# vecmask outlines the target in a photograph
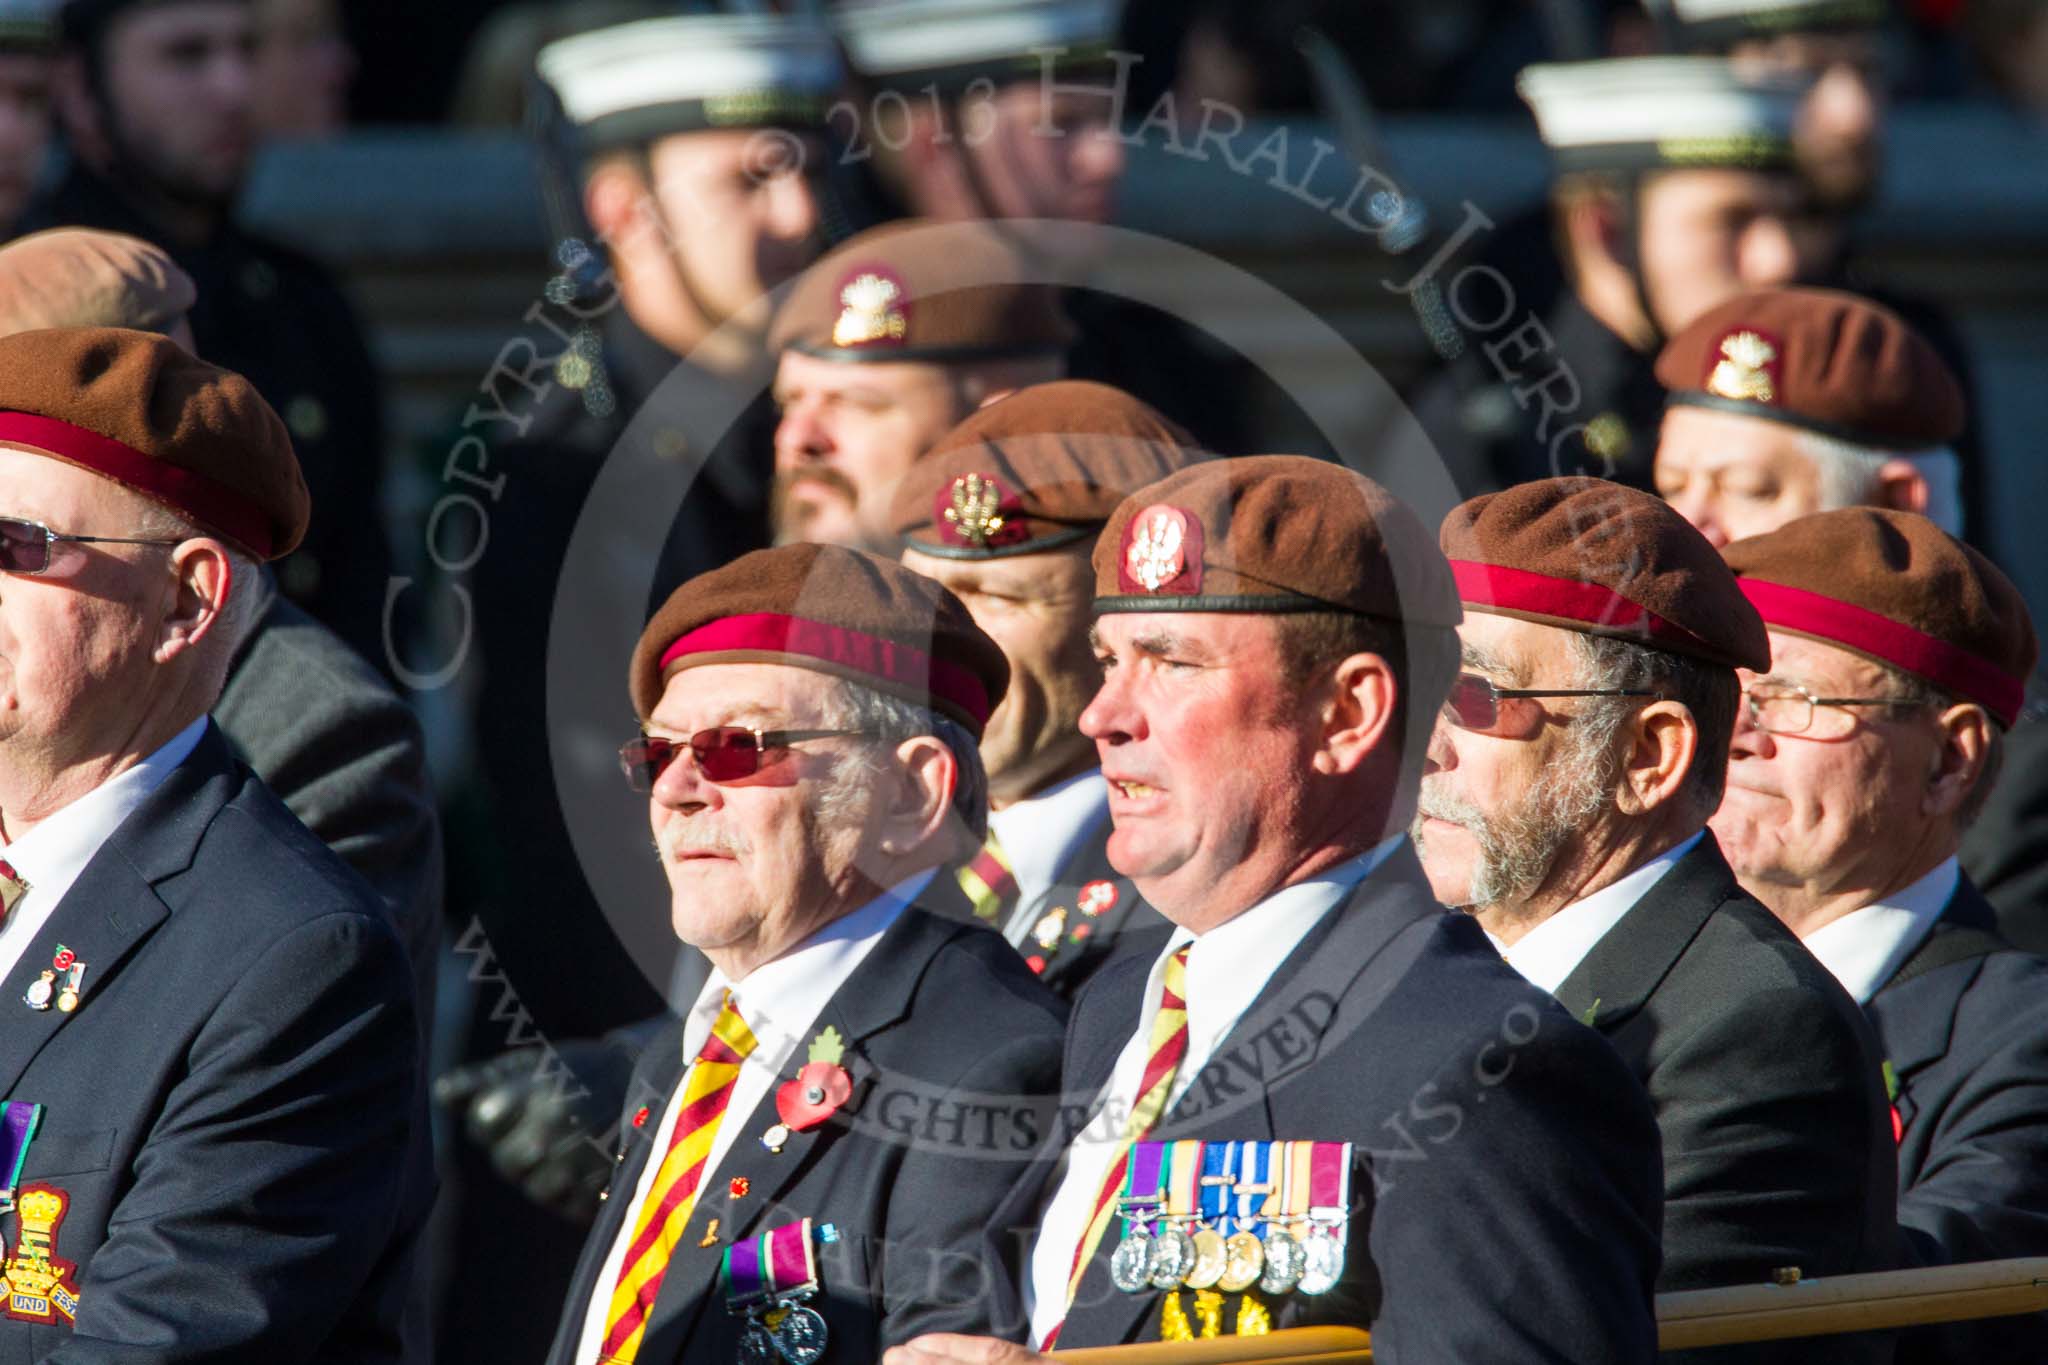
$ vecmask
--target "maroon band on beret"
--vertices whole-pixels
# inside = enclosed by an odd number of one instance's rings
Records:
[[[717,653],[799,655],[876,678],[900,688],[928,689],[934,698],[972,717],[977,727],[985,725],[992,709],[983,682],[970,670],[916,648],[861,631],[782,613],[762,612],[721,618],[689,631],[668,645],[659,658],[658,668],[664,675],[670,664],[685,656]]]
[[[1468,560],[1449,561],[1462,603],[1568,619],[1605,629],[1644,634],[1652,641],[1667,646],[1696,649],[1706,644],[1690,631],[1602,585]]]
[[[1737,583],[1767,624],[1838,643],[1925,678],[1948,691],[1982,704],[2008,728],[2016,721],[2024,704],[2025,682],[1965,649],[1855,604],[1804,589],[1744,576]]]
[[[0,442],[26,446],[126,484],[219,531],[262,558],[270,558],[273,544],[268,514],[240,494],[196,472],[147,455],[122,442],[62,420],[20,411],[0,411]]]

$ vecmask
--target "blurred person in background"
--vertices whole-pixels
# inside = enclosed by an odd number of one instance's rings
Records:
[[[50,90],[56,35],[55,13],[59,0],[7,0],[0,4],[0,236],[11,231],[38,184],[47,159],[51,137]]]
[[[2048,123],[2048,0],[1976,0],[1965,9],[1964,26],[1970,49],[1991,90],[2016,111]]]
[[[257,15],[254,118],[259,134],[266,138],[324,138],[344,132],[349,120],[349,90],[357,69],[357,56],[343,28],[337,0],[255,0]]]
[[[860,83],[847,155],[873,167],[874,216],[1109,223],[1131,154],[1113,119],[1137,60],[1116,50],[1120,0],[854,0],[833,12]],[[1044,251],[1026,227],[1007,228],[1027,249],[1040,253],[1052,277],[1072,284],[1064,306],[1079,330],[1067,373],[1124,389],[1203,437],[1217,452],[1236,455],[1273,447],[1269,429],[1276,421],[1313,442],[1315,430],[1288,397],[1224,342],[1154,308],[1087,287],[1095,246]],[[1133,121],[1145,112],[1124,106]]]
[[[163,246],[192,278],[199,294],[190,320],[198,350],[212,362],[246,375],[287,422],[321,515],[302,547],[276,570],[284,593],[382,667],[381,609],[391,563],[380,492],[385,453],[382,390],[354,312],[328,271],[308,257],[246,231],[235,221],[234,206],[256,147],[256,17],[248,0],[69,0],[62,12],[62,43],[54,93],[72,164],[62,181],[30,206],[23,227],[88,226],[126,233]]]
[[[1786,289],[1743,296],[1707,313],[1666,344],[1656,372],[1669,393],[1656,458],[1657,488],[1672,505],[1717,545],[1763,535],[1816,512],[1866,505],[1924,514],[1950,536],[1963,536],[1962,463],[1955,445],[1967,427],[1967,401],[1958,379],[1931,343],[1897,314],[1880,304],[1834,290]],[[2004,741],[2010,757],[1960,834],[1962,866],[1997,910],[2002,933],[2031,952],[2048,951],[2048,719],[2038,699],[2019,710]]]
[[[1415,414],[1461,489],[1473,493],[1558,474],[1595,474],[1647,489],[1663,395],[1651,370],[1659,341],[1725,298],[1751,289],[1809,278],[1834,257],[1837,228],[1814,216],[1808,188],[1794,161],[1792,127],[1807,82],[1787,74],[1746,73],[1721,59],[1652,57],[1537,66],[1524,71],[1520,84],[1557,166],[1549,203],[1555,255],[1566,285],[1546,308],[1541,290],[1524,290],[1512,278],[1542,277],[1542,268],[1473,274],[1454,305],[1465,317],[1503,320],[1485,337],[1467,333],[1464,355],[1417,390]]]

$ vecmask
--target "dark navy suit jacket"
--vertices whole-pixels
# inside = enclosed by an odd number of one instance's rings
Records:
[[[1589,1365],[1654,1359],[1651,1292],[1658,1265],[1660,1167],[1657,1135],[1646,1097],[1609,1046],[1502,962],[1475,924],[1436,905],[1411,848],[1404,844],[1292,953],[1151,1136],[1161,1139],[1352,1141],[1356,1146],[1345,1278],[1329,1294],[1284,1296],[1271,1304],[1278,1327],[1337,1322],[1371,1327],[1376,1359],[1391,1365],[1550,1361]],[[1099,1093],[1145,1014],[1144,983],[1166,934],[1135,935],[1079,997],[1068,1036],[1065,1093],[1082,1102]],[[1157,1339],[1163,1294],[1118,1292],[1108,1277],[1114,1227],[1092,1259],[1058,1341],[1062,1349]],[[999,1309],[998,1331],[1021,1339],[1026,1330],[1019,1294],[1035,1227],[1055,1189],[1067,1140],[1059,1132],[992,1224],[986,1255],[1005,1266],[1011,1293]]]
[[[20,1183],[60,1191],[67,1203],[52,1254],[77,1266],[76,1328],[0,1319],[0,1362],[395,1361],[409,1357],[399,1328],[418,1234],[432,1200],[421,1061],[408,958],[379,898],[236,760],[211,724],[195,750],[98,850],[0,990],[0,1098],[47,1106]],[[63,943],[88,965],[76,1012],[32,1011],[21,998]],[[3,1220],[9,1250],[19,1247],[19,1212]]]
[[[1775,1268],[1797,1265],[1807,1277],[1889,1269],[1897,1265],[1893,1215],[1894,1151],[1875,1037],[1852,998],[1772,913],[1740,889],[1710,831],[1597,943],[1557,990],[1559,1003],[1606,1035],[1650,1093],[1664,1142],[1664,1291],[1768,1283]],[[1883,1335],[1859,1334],[1685,1354],[1685,1359],[1808,1362],[1888,1361],[1892,1345]]]
[[[904,911],[821,1012],[813,1033],[831,1025],[844,1039],[854,1095],[835,1117],[769,1151],[759,1139],[778,1120],[772,1088],[752,1113],[729,1112],[722,1121],[741,1130],[699,1194],[662,1281],[637,1358],[644,1365],[738,1360],[740,1323],[726,1311],[718,1273],[730,1243],[806,1216],[837,1227],[839,1239],[821,1251],[819,1308],[830,1331],[826,1365],[869,1365],[885,1348],[925,1332],[984,1330],[991,1287],[978,1251],[984,1225],[1051,1125],[1065,1009],[992,929],[952,923],[912,906]],[[613,1289],[597,1282],[658,1135],[658,1118],[686,1071],[678,1019],[667,1024],[647,1049],[628,1090],[627,1114],[648,1106],[650,1119],[638,1129],[628,1120],[614,1180],[577,1268],[548,1361],[573,1362],[593,1294]],[[801,1048],[784,1071],[791,1078],[805,1060]]]
[[[1897,1079],[1900,1120],[1898,1218],[1909,1264],[1926,1265],[2048,1255],[2048,962],[1981,938],[1978,951],[1923,971],[1914,969],[1960,929],[1986,936],[1994,925],[1994,911],[1965,875],[1934,933],[1866,1006]],[[1918,1329],[1901,1335],[1898,1365],[1962,1360],[1977,1365],[2048,1361],[2048,1316],[2037,1313]]]

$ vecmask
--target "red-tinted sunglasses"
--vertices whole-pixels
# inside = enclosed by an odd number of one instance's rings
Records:
[[[717,783],[737,781],[759,773],[766,753],[806,740],[862,734],[857,729],[824,729],[765,731],[743,726],[722,726],[699,730],[683,741],[642,735],[620,747],[621,765],[630,786],[637,792],[648,792],[684,747],[691,751],[702,777]]]
[[[1456,677],[1442,709],[1443,718],[1456,727],[1478,733],[1514,738],[1525,738],[1539,728],[1543,718],[1541,708],[1526,704],[1531,699],[1573,697],[1656,697],[1657,692],[1640,689],[1503,689],[1480,675],[1461,673]]]
[[[60,542],[134,544],[168,546],[183,543],[174,539],[73,535],[57,533],[41,523],[19,518],[0,518],[0,570],[25,575],[40,575],[48,569],[53,545]]]

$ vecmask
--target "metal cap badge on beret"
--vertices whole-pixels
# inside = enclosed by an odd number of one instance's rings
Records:
[[[639,20],[578,34],[547,45],[538,55],[536,66],[591,149],[634,145],[669,134],[710,129],[774,126],[823,127],[828,106],[843,85],[844,69],[833,33],[820,22],[803,17],[767,14],[691,14]]]
[[[657,706],[669,678],[684,668],[716,663],[770,662],[833,674],[941,711],[965,725],[977,738],[1008,685],[1009,666],[998,645],[976,625],[963,604],[939,583],[873,554],[838,546],[797,544],[752,552],[680,585],[650,619],[634,651],[628,679],[637,714],[644,722]]]
[[[1529,66],[1517,77],[1517,90],[1535,113],[1540,133],[1561,171],[1634,171],[1706,167],[1768,169],[1794,165],[1793,128],[1799,105],[1812,82],[1811,77],[1789,71],[1744,69],[1717,57],[1651,56]]]
[[[1958,379],[1932,346],[1891,309],[1844,291],[1784,287],[1745,294],[1709,310],[1673,337],[1656,360],[1656,376],[1669,391],[1668,404],[1706,407],[1760,417],[1866,445],[1911,452],[1949,445],[1963,432],[1967,407]]]
[[[1094,552],[1097,613],[1179,611],[1270,613],[1339,610],[1416,625],[1455,627],[1462,618],[1449,568],[1414,512],[1373,480],[1333,463],[1288,454],[1213,460],[1182,470],[1127,497],[1105,525]]]
[[[2008,727],[2017,719],[2039,653],[2035,629],[2019,589],[1986,557],[1916,513],[1861,507],[1822,512],[1797,519],[1772,532],[1731,543],[1723,551],[1743,590],[1770,628],[1833,644],[1917,676],[1961,698],[1979,703]]]
[[[1469,500],[1448,513],[1439,536],[1467,610],[1503,615],[1578,632],[1627,640],[1732,667],[1767,670],[1770,653],[1764,626],[1712,545],[1662,499],[1612,482],[1583,476],[1542,479]]]
[[[115,326],[161,332],[186,316],[196,299],[196,285],[162,248],[126,234],[83,228],[56,228],[21,237],[0,248],[0,334],[56,327]]]
[[[1126,495],[1202,458],[1189,434],[1145,403],[1111,386],[1071,379],[1027,387],[982,408],[940,440],[900,480],[892,509],[892,527],[910,549],[948,559],[984,559],[1043,552],[1092,537]]]
[[[957,90],[978,77],[1000,82],[1039,78],[1042,60],[1032,49],[1060,49],[1058,67],[1065,72],[1077,64],[1107,65],[1119,22],[1120,0],[847,0],[833,14],[854,68],[872,84],[893,88],[919,88],[935,83],[942,90]]]
[[[31,451],[70,463],[136,490],[262,560],[280,558],[300,544],[310,516],[309,497],[288,431],[277,414],[244,377],[205,363],[160,334],[117,328],[66,328],[23,332],[0,338],[0,445]]]
[[[942,223],[914,218],[870,229],[841,244],[802,274],[779,310],[770,331],[771,350],[793,349],[816,358],[855,362],[961,363],[1064,353],[1076,333],[1062,311],[1056,285],[1030,283],[1026,258],[1000,230],[983,222]]]

